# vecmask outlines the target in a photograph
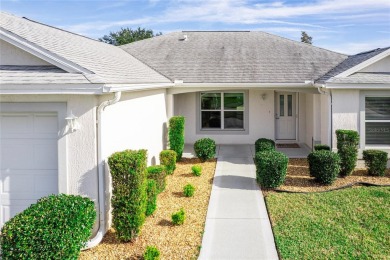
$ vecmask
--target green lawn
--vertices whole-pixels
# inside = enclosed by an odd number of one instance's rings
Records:
[[[278,250],[282,259],[390,259],[390,187],[358,187],[324,193],[301,194],[271,193],[265,198],[273,224],[273,230]]]

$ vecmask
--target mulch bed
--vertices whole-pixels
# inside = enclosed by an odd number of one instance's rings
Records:
[[[331,185],[322,185],[316,182],[313,177],[310,177],[307,159],[289,159],[287,174],[284,185],[283,185],[276,189],[280,191],[303,192],[316,192],[327,191],[335,189],[357,183],[367,183],[377,185],[390,185],[390,169],[387,169],[385,176],[381,177],[375,176],[369,176],[365,168],[359,169],[355,169],[352,175],[342,178],[337,178],[335,182]],[[268,192],[275,192],[274,190],[262,189],[264,194],[267,195]]]
[[[161,259],[197,259],[201,243],[212,184],[216,164],[216,160],[202,163],[197,159],[184,159],[179,162],[173,175],[167,176],[167,183],[166,190],[158,195],[157,209],[153,215],[147,218],[139,236],[135,241],[127,243],[121,243],[115,237],[115,231],[111,228],[97,247],[81,252],[80,259],[141,259],[146,247],[152,245],[157,247],[160,251],[161,255]],[[174,226],[171,222],[171,214],[179,210],[183,208],[186,214],[186,219],[183,225],[179,226]],[[194,197],[188,198],[182,195],[183,187],[190,182],[196,189]],[[200,164],[203,168],[201,177],[196,177],[191,174],[191,167],[195,164]]]

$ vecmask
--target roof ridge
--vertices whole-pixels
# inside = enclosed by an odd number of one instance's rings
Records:
[[[362,52],[352,55],[353,56],[361,55],[370,53],[381,50],[385,51],[385,50],[390,48],[390,46],[382,48],[378,48],[367,51]]]

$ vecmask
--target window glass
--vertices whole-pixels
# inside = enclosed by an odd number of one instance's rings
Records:
[[[221,112],[217,111],[203,111],[201,112],[202,124],[202,128],[221,128]]]
[[[379,144],[390,145],[390,122],[366,122],[366,144]]]
[[[280,95],[280,116],[284,116],[284,95]]]
[[[240,129],[244,128],[244,122],[243,118],[244,116],[243,111],[225,111],[224,114],[224,128],[227,129]]]
[[[217,110],[221,109],[221,93],[202,93],[201,96],[201,109],[210,110]]]
[[[243,93],[224,93],[224,109],[231,110],[244,110],[244,97]]]
[[[366,120],[390,120],[390,97],[366,97]]]
[[[288,116],[292,116],[292,95],[288,95]]]

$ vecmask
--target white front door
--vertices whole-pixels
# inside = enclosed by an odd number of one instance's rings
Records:
[[[0,229],[6,221],[25,209],[40,198],[49,195],[58,193],[58,128],[58,122],[57,113],[3,113],[0,113],[0,203]]]
[[[275,110],[276,112],[276,139],[283,140],[296,140],[296,94],[291,92],[276,92],[276,98],[275,102],[276,106]]]

